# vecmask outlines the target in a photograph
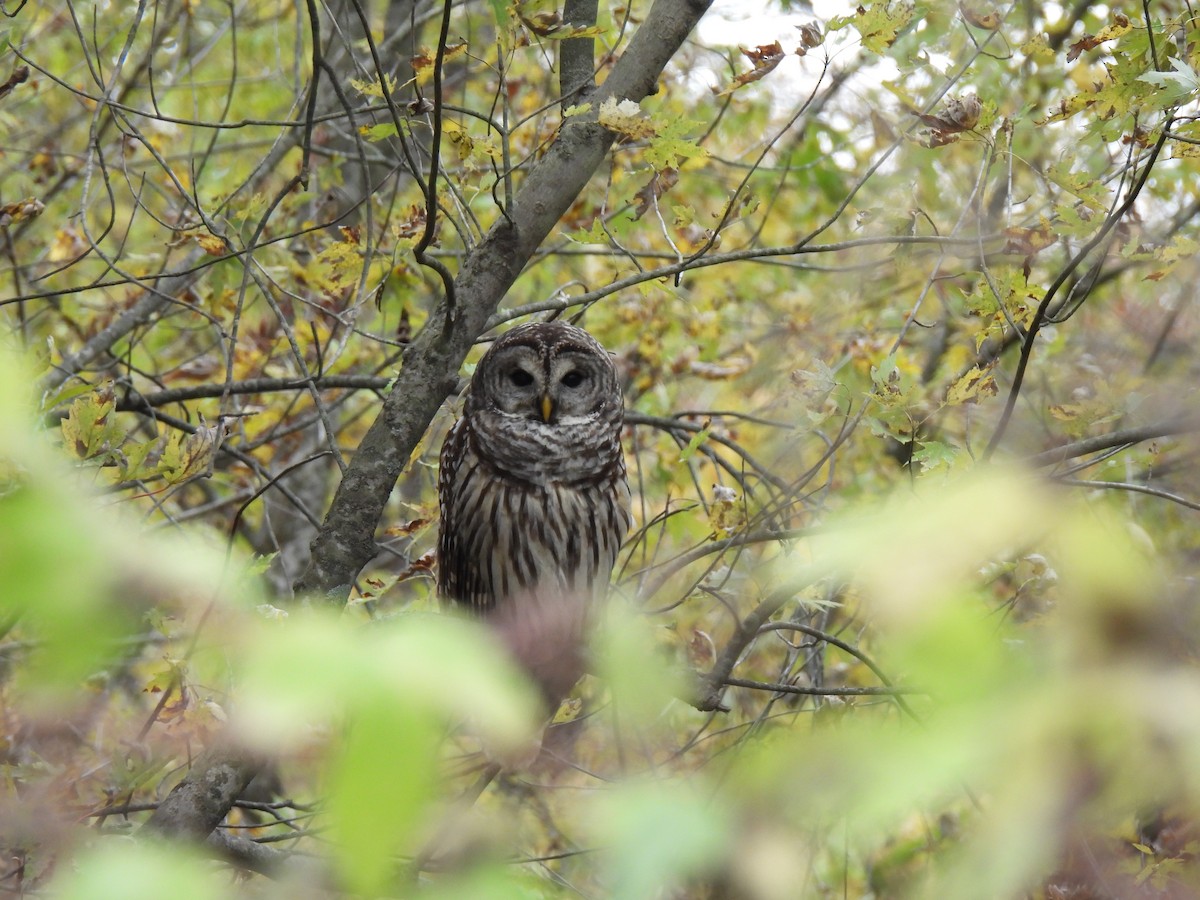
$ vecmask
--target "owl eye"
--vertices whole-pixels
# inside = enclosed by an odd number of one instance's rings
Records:
[[[568,388],[575,388],[581,385],[585,381],[585,376],[579,371],[572,370],[561,377],[561,383]]]
[[[523,369],[518,368],[513,370],[509,373],[509,379],[516,387],[525,387],[529,386],[533,383],[534,379],[530,373]]]

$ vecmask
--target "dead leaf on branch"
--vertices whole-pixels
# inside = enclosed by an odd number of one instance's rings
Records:
[[[531,31],[539,36],[548,36],[556,32],[562,27],[563,21],[557,11],[550,11],[537,13],[531,17],[519,16],[521,22]]]
[[[659,198],[677,184],[679,177],[678,169],[667,168],[656,172],[635,195],[638,202],[633,217],[634,221],[640,220],[657,202]]]
[[[415,80],[417,84],[424,84],[432,80],[437,60],[436,52],[428,47],[421,47],[416,55],[410,58],[410,62],[415,74]],[[445,45],[442,55],[442,62],[443,66],[455,58],[466,53],[468,45],[465,41]]]
[[[422,234],[426,227],[427,217],[425,208],[416,204],[412,204],[405,215],[392,227],[393,236],[398,240],[405,240],[414,238]]]
[[[982,111],[982,104],[977,95],[969,94],[962,97],[952,97],[947,99],[943,105],[943,112],[939,115],[916,113],[921,122],[930,128],[929,135],[924,145],[933,148],[958,141],[958,135],[972,129],[978,124]]]
[[[1006,243],[1002,250],[1003,253],[1013,253],[1025,256],[1033,255],[1051,245],[1056,238],[1048,221],[1043,221],[1037,228],[1010,227],[1005,229],[1003,233],[1006,239]]]
[[[1120,37],[1128,33],[1134,28],[1128,17],[1116,12],[1113,17],[1112,23],[1094,35],[1085,35],[1079,40],[1070,45],[1066,58],[1068,62],[1074,61],[1084,52],[1094,49],[1103,43]]]
[[[415,560],[404,570],[397,574],[393,582],[396,583],[406,580],[413,577],[425,575],[433,571],[436,561],[436,552],[431,550]]]
[[[16,86],[25,82],[28,80],[30,72],[29,68],[25,66],[18,66],[13,71],[9,78],[2,84],[0,84],[0,99],[2,99],[14,90]]]
[[[974,127],[978,122],[982,109],[981,103],[977,95],[970,94],[962,97],[951,97],[946,100],[943,113],[939,115],[919,114],[921,121],[934,129],[949,132],[961,132]]]
[[[993,8],[984,9],[978,6],[967,3],[959,3],[959,12],[968,24],[990,31],[997,31],[1002,21],[998,12]]]
[[[726,95],[746,85],[761,79],[777,67],[780,61],[784,58],[785,54],[779,41],[775,41],[771,44],[759,46],[749,50],[744,47],[739,48],[742,54],[750,60],[753,66],[751,70],[735,77],[733,83],[727,88],[719,92],[718,96]]]
[[[1006,241],[1001,253],[1020,255],[1023,259],[1022,273],[1028,279],[1031,271],[1034,257],[1044,249],[1052,245],[1057,238],[1048,222],[1044,220],[1037,228],[1010,227],[1003,231]]]
[[[38,217],[44,210],[44,204],[38,199],[30,197],[22,200],[0,205],[0,227],[6,227],[11,224],[17,223]]]
[[[808,49],[814,48],[823,43],[824,37],[819,25],[815,22],[808,22],[801,25],[796,26],[800,32],[801,38],[801,44],[794,53],[798,56],[802,56],[806,55]]]
[[[391,537],[408,537],[424,529],[433,519],[428,516],[421,516],[396,525],[390,526],[385,529],[385,534]]]

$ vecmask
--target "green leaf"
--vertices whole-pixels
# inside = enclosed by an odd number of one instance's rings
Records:
[[[710,427],[706,427],[695,433],[687,445],[681,453],[679,458],[681,462],[686,462],[707,439],[711,431]]]
[[[676,168],[688,160],[702,159],[707,157],[707,151],[694,140],[683,135],[698,127],[700,123],[683,119],[672,119],[658,129],[657,134],[651,138],[645,152],[645,159],[657,169]],[[660,114],[652,118],[657,127]]]
[[[112,413],[114,409],[114,401],[111,396],[102,400],[95,392],[75,399],[66,418],[60,423],[61,431],[66,444],[79,458],[88,459],[114,448],[119,444],[124,435]]]
[[[94,386],[86,381],[70,380],[57,390],[43,398],[42,405],[42,412],[50,412],[62,404],[94,391]]]
[[[1139,80],[1158,86],[1167,92],[1165,100],[1170,106],[1187,102],[1200,93],[1200,76],[1180,58],[1173,58],[1169,60],[1174,72],[1148,72],[1139,76]]]
[[[682,781],[634,783],[621,786],[599,799],[593,818],[593,826],[601,843],[610,849],[614,881],[608,895],[616,900],[639,900],[660,895],[666,887],[682,885],[688,878],[718,869],[729,850],[730,822],[722,804],[716,801],[702,779],[694,776]]]
[[[107,837],[96,841],[67,867],[61,867],[48,892],[61,900],[160,900],[166,896],[176,900],[216,900],[230,896],[229,877],[213,867],[211,861],[181,845],[135,840],[127,837]]]
[[[609,238],[605,231],[600,217],[596,216],[592,221],[590,227],[586,229],[581,228],[564,235],[571,241],[582,244],[596,244],[605,245],[609,244]]]
[[[437,781],[437,752],[443,729],[429,712],[398,702],[394,696],[365,683],[359,689],[374,695],[373,699],[360,698],[358,710],[342,739],[342,748],[329,774],[327,806],[330,839],[334,842],[336,859],[344,882],[356,891],[374,896],[397,876],[396,854],[417,852],[416,839],[425,833]]]
[[[918,442],[918,448],[913,454],[913,460],[919,464],[923,472],[927,472],[944,467],[948,469],[952,468],[959,456],[959,452],[953,447],[946,443],[935,441]]]
[[[894,43],[900,33],[908,27],[916,10],[914,4],[905,0],[877,0],[867,5],[859,7],[852,19],[848,17],[837,18],[830,23],[830,30],[836,30],[851,22],[861,37],[863,46],[872,52],[881,55]]]
[[[146,465],[147,459],[152,452],[163,445],[162,439],[154,438],[141,442],[133,442],[123,445],[121,449],[121,479],[126,481],[145,478],[155,473],[157,467],[150,467]]]
[[[64,496],[56,487],[39,482],[28,483],[0,498],[0,574],[0,622],[19,615],[38,644],[18,677],[23,689],[47,698],[63,698],[77,690],[81,681],[103,666],[115,648],[112,643],[131,621],[105,601],[110,574],[119,571],[108,557],[95,532],[110,528],[112,524],[81,512],[77,501]]]
[[[506,0],[487,0],[490,6],[497,26],[503,28],[508,24],[509,20],[506,5]]]

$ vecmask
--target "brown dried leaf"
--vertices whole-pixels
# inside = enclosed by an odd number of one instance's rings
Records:
[[[1104,42],[1118,38],[1130,32],[1133,26],[1130,20],[1120,12],[1113,15],[1112,22],[1095,35],[1085,35],[1078,41],[1071,44],[1066,58],[1068,62],[1077,59],[1082,53],[1095,48]]]
[[[656,172],[635,195],[638,201],[633,217],[635,221],[640,219],[656,202],[662,195],[675,186],[679,178],[678,170],[673,168],[667,168]]]
[[[398,574],[395,579],[397,583],[406,579],[432,571],[436,561],[436,551],[431,550],[412,562],[409,567]]]
[[[534,33],[540,36],[548,36],[562,28],[563,20],[557,11],[550,11],[538,13],[531,17],[520,16],[521,22]]]
[[[982,110],[982,105],[977,95],[969,94],[962,97],[950,97],[945,101],[942,115],[918,114],[921,121],[935,130],[950,133],[956,133],[969,130],[977,124]]]
[[[1075,61],[1082,53],[1095,48],[1101,42],[1092,35],[1085,35],[1084,37],[1070,45],[1066,58],[1068,62]]]
[[[404,537],[409,536],[423,529],[432,520],[428,517],[418,517],[403,523],[391,526],[385,529],[385,534],[392,537]]]
[[[18,85],[27,81],[29,77],[30,71],[28,67],[24,66],[17,66],[13,71],[9,78],[2,84],[0,84],[0,99],[2,99],[10,93]]]
[[[721,95],[728,94],[748,84],[759,80],[773,70],[785,56],[779,40],[769,45],[761,45],[752,49],[740,48],[742,54],[750,60],[754,67],[749,71],[737,76],[729,87],[719,93]]]
[[[823,41],[823,35],[819,25],[815,22],[809,22],[796,26],[800,32],[801,38],[801,46],[796,50],[797,55],[803,55],[802,51],[819,46]]]
[[[970,24],[983,29],[991,31],[997,30],[1001,23],[1001,17],[994,8],[986,11],[966,3],[959,3],[959,10],[964,19]]]
[[[1031,257],[1052,244],[1056,238],[1048,222],[1044,222],[1035,228],[1029,228],[1011,227],[1004,230],[1004,235],[1006,239],[1002,252],[1019,254],[1026,257]]]
[[[958,141],[958,135],[973,128],[978,123],[982,110],[982,105],[977,95],[970,94],[960,98],[952,97],[947,99],[944,105],[942,114],[936,115],[918,113],[918,117],[923,124],[930,126],[931,132],[924,144],[928,147],[935,148]]]
[[[0,206],[0,227],[5,227],[13,223],[18,223],[39,216],[44,210],[44,205],[39,199],[31,197]]]
[[[393,234],[398,239],[411,239],[424,232],[427,220],[425,207],[413,203],[409,208],[408,213],[393,226]]]

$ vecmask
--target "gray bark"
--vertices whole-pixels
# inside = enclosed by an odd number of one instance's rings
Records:
[[[204,837],[216,829],[257,772],[261,761],[251,755],[224,744],[216,744],[195,760],[189,774],[173,788],[148,821],[147,826],[151,831],[167,837]]]

